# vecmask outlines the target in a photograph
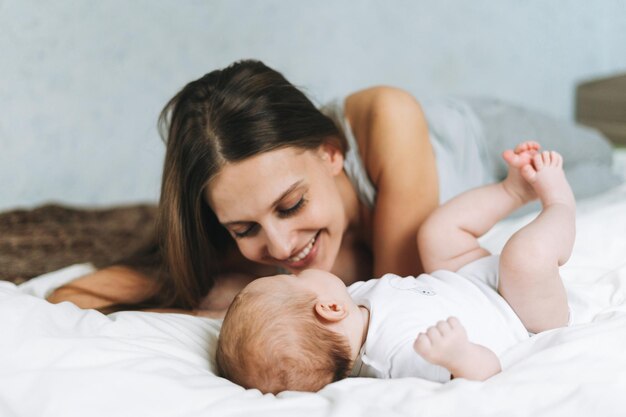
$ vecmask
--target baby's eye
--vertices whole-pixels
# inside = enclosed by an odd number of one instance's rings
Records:
[[[303,195],[296,203],[291,206],[287,208],[279,208],[278,211],[280,217],[288,217],[295,214],[300,210],[303,208],[307,201]]]

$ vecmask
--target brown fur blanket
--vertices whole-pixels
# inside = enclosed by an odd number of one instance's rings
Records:
[[[152,236],[156,212],[156,207],[152,205],[138,205],[91,209],[54,205],[47,205],[29,210],[16,210],[0,213],[0,279],[19,283],[39,275],[76,263],[90,262],[99,267],[113,263],[118,260],[129,256],[148,243]]]

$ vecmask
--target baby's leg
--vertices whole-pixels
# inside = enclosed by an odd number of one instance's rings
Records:
[[[499,292],[511,306],[529,331],[537,333],[549,329],[566,325],[568,321],[568,308],[566,292],[559,274],[559,267],[566,262],[572,251],[575,235],[575,201],[562,169],[562,157],[554,151],[541,153],[534,156],[531,163],[524,166],[520,169],[521,174],[533,188],[541,200],[543,208],[537,218],[514,234],[505,245],[500,257],[500,275]]]
[[[478,239],[487,232],[499,221],[528,202],[537,198],[536,192],[521,175],[520,169],[529,163],[540,147],[538,143],[529,141],[519,144],[514,151],[508,150],[502,155],[510,165],[509,174],[505,180],[496,184],[490,184],[467,191],[455,197],[436,209],[421,226],[418,235],[418,245],[424,269],[427,273],[440,269],[455,271],[475,260],[490,254],[487,250],[481,247]]]
[[[420,333],[414,343],[414,348],[417,353],[429,362],[443,367],[449,370],[453,377],[474,380],[484,380],[500,372],[501,368],[500,362],[495,353],[483,346],[469,342],[464,328],[456,318],[450,317],[445,321],[441,321],[431,327],[424,333]]]

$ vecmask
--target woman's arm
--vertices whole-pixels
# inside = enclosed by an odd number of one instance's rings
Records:
[[[69,301],[82,308],[89,309],[105,309],[113,305],[136,305],[153,296],[159,287],[153,279],[131,268],[124,266],[111,266],[79,278],[57,289],[47,297],[48,301],[55,303]],[[238,292],[260,274],[230,272],[216,277],[215,284],[207,296],[202,299],[196,310],[187,310],[164,308],[145,309],[142,311],[171,312],[189,314],[214,318],[223,318],[230,304]],[[269,272],[264,270],[254,272]]]
[[[55,303],[69,301],[82,308],[102,309],[117,304],[131,305],[139,303],[151,297],[158,288],[154,280],[143,274],[126,266],[112,266],[81,277],[57,289],[47,297],[48,301]]]
[[[372,247],[374,255],[374,277],[390,272],[402,275],[417,275],[423,271],[419,258],[416,238],[418,229],[427,216],[438,206],[438,181],[434,153],[430,142],[427,124],[419,104],[410,94],[398,89],[387,87],[376,87],[355,93],[346,99],[345,112],[359,143],[364,163],[377,190],[377,196],[372,225]]]

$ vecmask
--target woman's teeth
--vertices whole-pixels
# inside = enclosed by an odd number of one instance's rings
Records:
[[[287,259],[287,261],[291,263],[298,262],[305,258],[310,252],[316,240],[316,236],[314,236],[308,244],[296,255]]]

